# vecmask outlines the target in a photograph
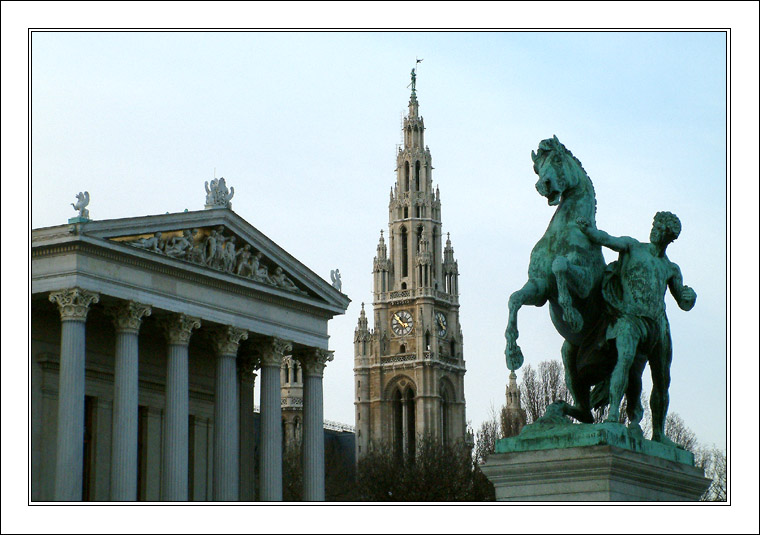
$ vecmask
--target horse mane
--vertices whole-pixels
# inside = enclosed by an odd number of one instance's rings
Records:
[[[588,176],[580,160],[572,154],[572,153],[565,145],[561,143],[555,135],[553,138],[549,138],[541,141],[539,144],[538,152],[532,156],[534,163],[534,171],[538,174],[536,162],[551,153],[556,153],[563,158],[566,155],[572,158],[572,159],[584,173]]]

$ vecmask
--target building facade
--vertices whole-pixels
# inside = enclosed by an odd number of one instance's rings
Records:
[[[451,443],[466,438],[464,383],[463,337],[459,321],[458,268],[449,236],[443,245],[440,191],[433,187],[431,152],[424,142],[424,122],[419,112],[413,73],[412,90],[408,113],[403,122],[403,146],[399,147],[396,159],[396,180],[390,191],[388,237],[387,244],[382,230],[373,264],[373,328],[369,329],[369,320],[363,304],[354,338],[355,410],[357,459],[372,448],[392,446],[398,453],[413,454],[418,440],[426,435]]]
[[[207,191],[206,210],[102,221],[90,221],[84,208],[69,224],[32,230],[31,355],[31,499],[37,501],[282,500],[282,446],[281,369],[285,360],[298,360],[301,369],[304,458],[304,496],[311,500],[324,500],[323,372],[333,353],[328,350],[328,320],[345,312],[350,300],[235,213],[216,179]],[[258,373],[260,388],[260,422],[254,423],[254,388]]]

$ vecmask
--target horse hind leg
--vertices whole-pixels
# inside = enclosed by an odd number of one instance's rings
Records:
[[[583,423],[593,423],[593,415],[591,411],[590,390],[590,386],[583,381],[577,376],[576,367],[576,360],[579,348],[566,341],[563,344],[561,352],[565,374],[565,380],[568,390],[574,401],[574,405],[566,405],[565,410],[566,414],[574,418]]]
[[[552,262],[552,271],[555,276],[558,294],[558,303],[562,310],[562,320],[568,325],[572,332],[580,332],[583,327],[583,317],[573,305],[570,289],[575,287],[572,280],[573,271],[580,271],[572,267],[565,257],[559,256]]]

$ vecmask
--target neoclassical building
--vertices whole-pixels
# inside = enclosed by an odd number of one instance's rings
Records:
[[[396,180],[390,191],[388,243],[381,231],[373,266],[373,326],[371,330],[363,303],[354,337],[355,411],[357,459],[373,447],[393,446],[396,451],[413,455],[417,440],[425,434],[449,443],[466,438],[463,339],[459,321],[458,267],[449,236],[443,245],[440,191],[433,187],[431,152],[424,142],[424,122],[419,113],[414,72],[408,115],[403,122],[403,146],[398,149],[396,163]]]
[[[328,320],[346,311],[349,299],[232,211],[224,179],[215,180],[207,187],[206,210],[99,221],[89,220],[84,195],[79,196],[80,215],[63,225],[32,230],[31,359],[31,483],[33,500],[149,500],[282,500],[282,448],[281,371],[284,359],[298,361],[302,375],[304,497],[309,500],[324,500],[323,370],[333,355],[328,349]],[[254,422],[254,386],[260,376],[260,420]]]

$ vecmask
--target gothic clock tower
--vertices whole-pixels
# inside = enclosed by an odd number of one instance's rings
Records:
[[[373,266],[373,311],[374,329],[370,330],[363,303],[355,334],[355,390],[357,459],[372,448],[391,447],[400,453],[413,454],[417,440],[427,435],[449,444],[465,439],[466,429],[465,417],[463,341],[459,322],[458,269],[448,234],[443,247],[440,192],[433,188],[431,152],[424,142],[424,122],[419,113],[413,69],[408,115],[403,122],[404,147],[399,147],[396,157],[396,180],[390,191],[388,236],[381,231]]]

